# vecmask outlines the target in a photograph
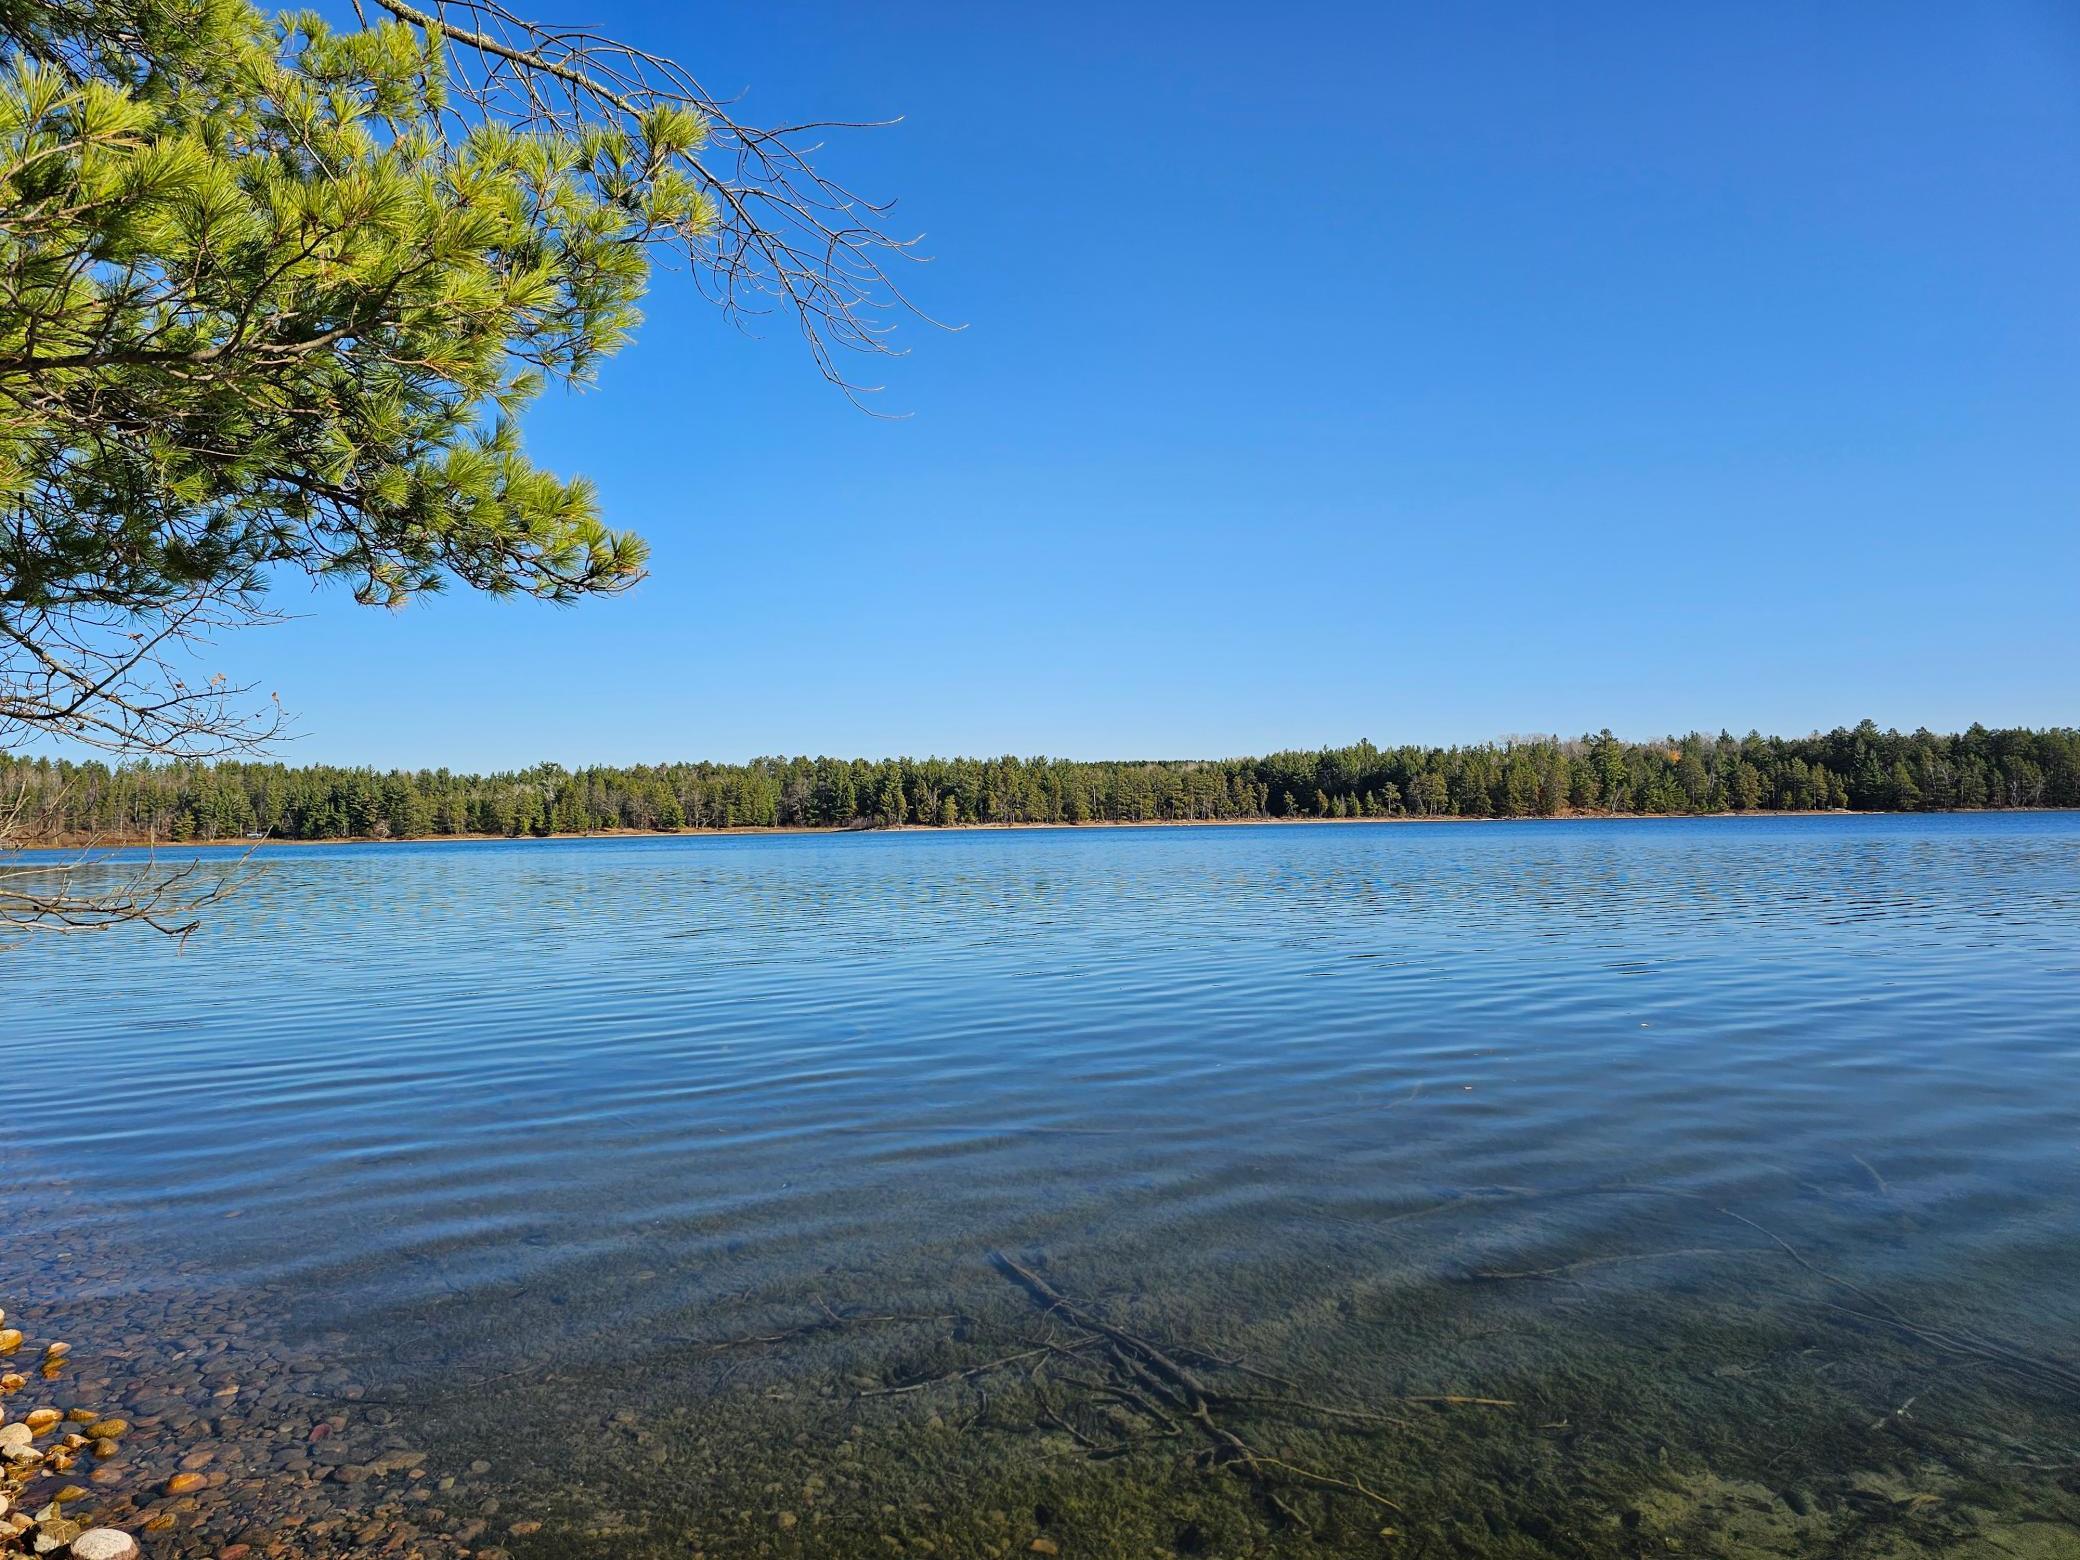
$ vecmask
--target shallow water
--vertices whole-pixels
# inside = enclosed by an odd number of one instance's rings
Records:
[[[140,1430],[109,1515],[169,1519],[153,1553],[397,1551],[583,1555],[1166,1553],[2061,1555],[2080,1550],[2080,815],[2031,815],[881,834],[280,849],[181,955],[131,936],[34,945],[0,956],[8,1020],[0,1305],[63,1327],[84,1362],[51,1390],[129,1404]],[[1070,1302],[1050,1312],[989,1255],[1000,1249]],[[209,1488],[175,1500],[157,1482],[200,1451]]]

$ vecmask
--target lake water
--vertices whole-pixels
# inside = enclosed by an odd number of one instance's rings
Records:
[[[150,1532],[150,1554],[617,1556],[1160,1554],[2074,1556],[2080,1530],[2080,815],[2047,814],[877,834],[279,848],[182,953],[135,935],[39,943],[5,954],[0,1302],[33,1336],[71,1340],[76,1364],[14,1400],[122,1408],[137,1428],[85,1504]],[[160,1493],[181,1466],[203,1487]]]

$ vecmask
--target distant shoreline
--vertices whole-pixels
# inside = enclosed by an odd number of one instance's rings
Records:
[[[317,838],[229,838],[177,841],[142,838],[63,838],[24,843],[19,850],[157,850],[164,851],[248,849],[258,846],[415,845],[446,843],[549,843],[554,841],[872,834],[942,834],[1044,830],[1065,832],[1128,829],[1172,829],[1274,826],[1460,825],[1531,823],[1727,821],[1838,817],[1935,816],[2072,813],[2076,808],[1924,809],[1909,813],[1867,809],[1791,810],[1753,809],[1742,812],[1690,813],[1575,812],[1511,817],[1407,816],[1380,818],[1257,818],[1022,822],[887,826],[829,825],[748,826],[670,830],[621,829],[544,835],[466,833],[421,835],[403,838],[364,835]]]

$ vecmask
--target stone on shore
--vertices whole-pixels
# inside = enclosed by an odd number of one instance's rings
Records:
[[[139,1543],[129,1534],[113,1528],[95,1528],[82,1533],[72,1541],[71,1554],[74,1560],[136,1560],[140,1553]]]

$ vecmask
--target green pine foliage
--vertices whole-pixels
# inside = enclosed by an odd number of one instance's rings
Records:
[[[806,757],[571,770],[552,764],[492,776],[252,763],[111,765],[0,757],[0,796],[20,796],[30,838],[226,839],[259,832],[285,839],[570,835],[604,831],[744,828],[1402,817],[1496,818],[1567,815],[2080,807],[2080,729],[1885,732],[1868,723],[1798,739],[1698,735],[1634,744],[1609,735],[1444,748],[1354,746],[1220,761],[1084,762],[1042,758],[848,760]]]
[[[710,202],[682,170],[706,131],[698,113],[657,108],[632,133],[597,125],[573,135],[458,116],[447,94],[445,53],[401,21],[336,32],[310,12],[268,19],[241,0],[140,0],[136,5],[62,9],[0,5],[0,40],[12,44],[0,87],[0,502],[17,522],[0,529],[0,574],[15,612],[98,600],[138,609],[203,591],[255,587],[273,565],[346,581],[363,601],[392,605],[450,582],[559,600],[619,588],[641,573],[643,544],[602,524],[591,486],[538,469],[523,454],[514,418],[550,382],[583,382],[636,326],[652,240],[697,235],[716,221]]]

